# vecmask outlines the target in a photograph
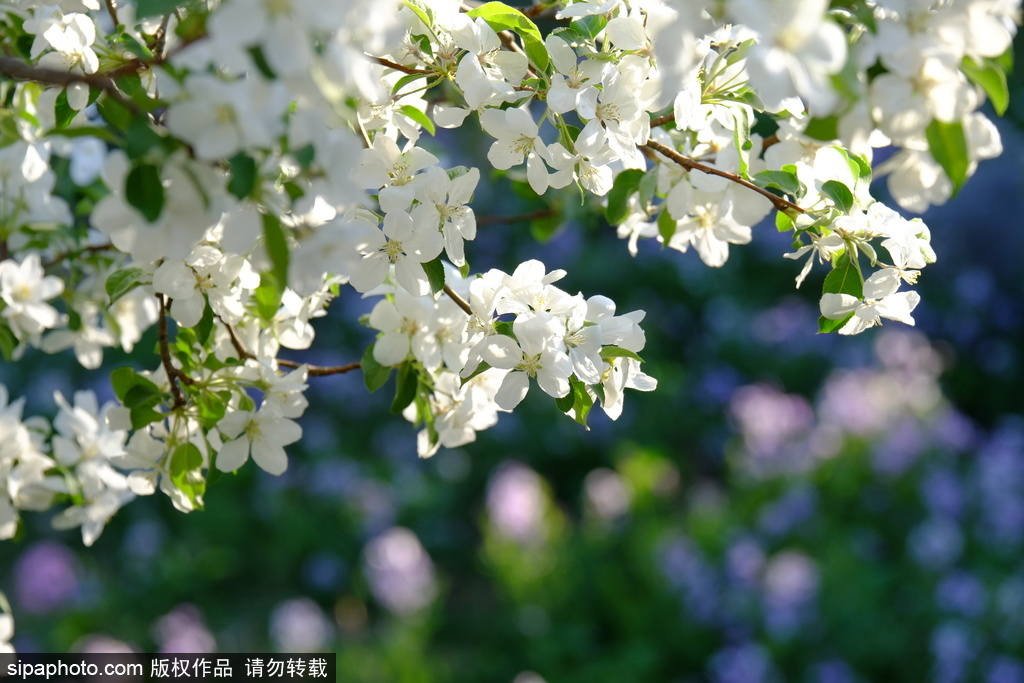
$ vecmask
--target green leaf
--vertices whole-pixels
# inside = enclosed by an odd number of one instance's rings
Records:
[[[638,198],[641,209],[644,210],[649,206],[654,196],[657,185],[657,172],[644,173],[640,181],[638,188]]]
[[[46,133],[47,136],[52,135],[57,135],[68,138],[93,137],[118,147],[124,143],[118,136],[108,129],[96,126],[80,126],[72,128],[66,128],[61,130],[55,129]]]
[[[823,316],[820,316],[818,321],[819,325],[818,333],[825,334],[836,332],[840,329],[853,317],[854,313],[851,313],[843,318],[838,320],[830,319]]]
[[[430,6],[420,0],[403,0],[403,4],[416,14],[428,29],[432,28],[434,21],[433,11]]]
[[[536,219],[530,222],[530,231],[535,240],[541,243],[547,242],[562,231],[566,224],[560,212],[557,212],[552,215]]]
[[[97,108],[103,119],[117,131],[125,131],[135,118],[132,112],[123,104],[117,100],[107,96],[102,96],[97,103]]]
[[[863,297],[863,279],[856,262],[850,258],[849,250],[845,250],[833,259],[833,270],[827,275],[823,284],[823,293],[838,293],[852,295],[859,299]]]
[[[132,406],[125,404],[130,391],[137,387],[142,387],[143,393],[133,395],[135,401],[141,400],[143,396],[156,394],[162,396],[160,390],[153,382],[136,372],[133,368],[125,366],[118,368],[111,372],[110,379],[113,390],[118,399],[128,407]]]
[[[776,227],[779,232],[786,232],[794,229],[795,225],[792,218],[786,213],[782,211],[776,211],[775,222]]]
[[[525,52],[532,63],[542,71],[547,71],[550,63],[550,59],[539,30],[535,24],[519,10],[500,2],[495,1],[486,3],[470,11],[467,15],[473,18],[480,17],[493,29],[497,32],[508,30],[514,31],[523,38]]]
[[[201,346],[205,346],[213,329],[214,323],[214,315],[212,309],[206,296],[204,295],[205,304],[202,316],[199,322],[193,328],[197,341]]]
[[[445,270],[440,256],[431,261],[422,263],[422,267],[428,278],[431,290],[435,294],[443,290],[445,283]]]
[[[854,204],[854,199],[853,194],[847,186],[839,181],[829,180],[822,184],[821,192],[831,199],[839,210],[844,214],[848,214]]]
[[[752,148],[752,141],[750,135],[750,131],[752,123],[750,119],[750,111],[745,107],[734,107],[733,110],[734,125],[733,129],[734,145],[738,153],[739,165],[738,171],[740,176],[744,178],[748,177],[749,161],[749,155]]]
[[[952,196],[955,196],[966,180],[970,162],[966,137],[961,122],[945,123],[934,119],[926,128],[926,136],[931,154],[936,161],[943,169],[953,186]]]
[[[393,368],[387,366],[383,366],[375,360],[373,353],[375,344],[371,344],[364,353],[360,363],[366,388],[372,393],[378,390],[387,382]]]
[[[775,188],[788,195],[795,197],[800,197],[804,192],[804,188],[794,172],[783,170],[766,170],[755,174],[752,178],[753,182],[760,187],[765,188]]]
[[[142,269],[136,268],[126,268],[117,270],[110,274],[105,283],[105,289],[109,299],[109,304],[113,304],[123,296],[141,284],[146,278],[146,273]]]
[[[179,7],[186,5],[187,3],[180,0],[137,0],[135,18],[138,20],[153,16],[164,16],[172,13]]]
[[[835,140],[839,137],[838,128],[838,117],[834,115],[829,117],[812,119],[803,133],[811,138],[821,141],[829,142]]]
[[[398,79],[392,89],[391,93],[394,95],[398,93],[405,86],[418,80],[427,78],[427,74],[414,73],[405,75]]]
[[[149,125],[147,116],[137,116],[129,123],[125,132],[124,150],[132,160],[139,159],[145,156],[151,150],[161,146],[164,138]]]
[[[613,186],[608,192],[605,213],[608,224],[617,225],[624,221],[628,215],[628,199],[637,189],[646,171],[638,169],[627,169],[618,174],[614,179]]]
[[[568,413],[574,407],[575,397],[570,387],[570,391],[564,396],[555,398],[555,404],[558,410],[564,413]]]
[[[575,413],[574,420],[585,427],[590,411],[593,406],[593,399],[582,382],[574,377],[570,379],[571,385],[570,396],[572,397],[573,403],[572,407]]]
[[[5,321],[0,323],[0,352],[5,360],[10,361],[16,348],[18,347],[18,339]]]
[[[261,273],[261,281],[254,294],[258,314],[265,322],[273,319],[279,309],[284,290],[284,286],[272,272]]]
[[[55,126],[56,129],[64,129],[69,125],[78,113],[78,111],[70,107],[68,102],[66,89],[60,93],[56,99],[54,107],[55,117],[56,121]]]
[[[1010,96],[1006,71],[998,61],[985,59],[980,63],[976,62],[969,57],[965,57],[961,65],[961,69],[968,78],[985,91],[992,103],[993,107],[1001,117],[1009,106]]]
[[[419,379],[417,374],[412,368],[410,361],[405,361],[400,366],[397,378],[395,396],[391,406],[391,413],[396,415],[401,414],[404,409],[415,399]]]
[[[250,196],[256,187],[257,169],[255,160],[244,152],[240,152],[229,160],[229,174],[230,178],[227,188],[232,195],[241,200]]]
[[[169,470],[172,482],[180,491],[186,495],[195,508],[201,508],[203,504],[202,498],[206,488],[206,482],[202,475],[203,458],[201,453],[196,445],[189,441],[178,446],[171,455],[169,466]]]
[[[571,26],[589,41],[593,41],[605,28],[608,22],[608,18],[602,14],[593,14],[572,22]]]
[[[289,260],[289,248],[282,223],[277,217],[270,214],[265,213],[261,215],[263,227],[264,244],[271,261],[272,267],[271,271],[281,287],[282,292],[288,280]]]
[[[399,112],[411,119],[422,127],[432,136],[437,132],[433,121],[422,111],[412,105],[404,105],[398,108]]]
[[[165,198],[164,190],[159,170],[155,165],[146,163],[134,166],[127,176],[125,183],[125,193],[128,203],[138,210],[148,222],[152,223],[158,219],[163,210]]]
[[[173,480],[177,479],[187,472],[201,468],[203,464],[203,457],[197,446],[190,442],[185,442],[175,448],[171,454],[168,470]]]
[[[669,242],[676,232],[677,226],[677,222],[670,214],[667,206],[664,206],[658,217],[657,224],[659,234],[663,240],[663,244],[667,246]]]
[[[600,354],[603,359],[607,360],[618,357],[623,357],[632,359],[643,363],[643,359],[636,353],[624,348],[612,345],[602,346],[600,350]]]

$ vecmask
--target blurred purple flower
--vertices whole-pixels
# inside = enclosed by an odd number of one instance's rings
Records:
[[[192,604],[181,604],[155,622],[152,627],[152,637],[158,644],[160,653],[211,653],[216,651],[216,640],[207,627],[199,609]]]
[[[71,602],[79,591],[78,565],[74,554],[65,546],[55,541],[39,541],[30,547],[18,558],[14,568],[15,591],[19,609],[32,613],[43,613],[55,611]]]
[[[501,465],[492,476],[488,486],[486,502],[490,522],[499,534],[522,543],[535,543],[543,541],[546,535],[544,524],[545,498],[542,479],[534,470],[518,462],[506,462]]]
[[[1005,655],[998,655],[989,666],[987,674],[985,678],[986,683],[1024,683],[1024,664],[1018,659]]]
[[[269,630],[272,639],[280,652],[317,652],[323,649],[332,635],[332,626],[318,605],[310,599],[302,597],[283,601],[274,608],[269,618]]]
[[[657,553],[660,569],[667,580],[682,593],[685,607],[688,614],[700,622],[707,623],[713,621],[719,611],[722,590],[718,576],[713,566],[708,563],[687,538],[674,538],[662,544]]]
[[[907,416],[890,426],[884,434],[882,441],[873,452],[872,465],[875,471],[882,475],[897,476],[906,471],[917,459],[928,446],[928,435],[917,420]]]
[[[979,580],[972,575],[965,572],[961,571],[951,574],[943,579],[939,584],[936,590],[936,602],[940,609],[967,617],[977,617],[986,611],[988,595],[985,589]]]
[[[955,521],[945,517],[937,516],[932,516],[916,527],[910,534],[908,540],[909,552],[919,565],[926,569],[941,569],[950,565],[959,558],[963,547],[963,536],[960,528]]]
[[[951,683],[964,679],[968,667],[975,654],[975,648],[971,632],[964,623],[953,621],[948,621],[938,625],[933,631],[931,637],[931,648],[934,658],[934,680],[944,683]]]
[[[803,397],[784,393],[769,385],[755,384],[741,387],[734,392],[730,402],[730,412],[737,421],[748,451],[754,458],[775,454],[787,443],[806,433],[811,427],[814,415],[810,405]]]
[[[622,476],[613,470],[606,468],[598,468],[588,473],[584,480],[584,488],[589,505],[600,518],[607,520],[612,520],[622,516],[628,511],[632,498],[632,490]]]
[[[767,534],[774,537],[785,535],[815,514],[817,506],[817,495],[815,489],[809,485],[797,485],[790,489],[780,498],[764,508],[761,512],[758,521],[758,527]]]
[[[408,615],[423,609],[433,601],[437,591],[433,563],[414,533],[408,529],[394,526],[371,540],[364,549],[364,565],[367,580],[376,599],[389,610],[400,615]]]
[[[731,578],[743,584],[754,584],[758,577],[765,563],[765,553],[758,543],[751,537],[745,537],[731,543],[727,551],[726,558],[727,570]]]
[[[845,661],[837,659],[832,659],[815,665],[811,668],[809,676],[811,683],[854,683],[858,680],[852,668]]]
[[[960,517],[964,506],[964,490],[959,476],[953,470],[942,468],[932,468],[921,480],[919,489],[921,497],[930,513],[955,519]]]
[[[771,662],[765,650],[761,646],[751,643],[747,643],[725,648],[717,652],[710,660],[710,679],[716,683],[759,683],[774,680]]]

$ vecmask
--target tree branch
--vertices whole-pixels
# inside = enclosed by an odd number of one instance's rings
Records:
[[[790,211],[795,211],[799,213],[806,213],[805,209],[775,194],[748,181],[736,174],[724,171],[693,160],[673,149],[654,140],[649,140],[642,146],[659,153],[681,166],[687,170],[696,170],[711,175],[722,177],[754,191],[768,199],[777,210],[785,212]]]
[[[276,359],[277,364],[281,366],[296,369],[303,365],[307,366],[307,373],[309,377],[320,377],[347,373],[358,369],[362,366],[358,362],[340,366],[320,366],[283,359]],[[218,317],[227,330],[232,344],[240,358],[256,360],[256,356],[247,350],[238,337],[232,326]]]
[[[442,291],[468,315],[474,315],[471,306],[457,293],[449,286],[445,285]]]
[[[187,385],[193,384],[194,380],[174,365],[170,355],[169,348],[167,322],[167,310],[169,306],[169,300],[165,298],[163,294],[156,294],[159,304],[158,331],[158,343],[161,360],[169,381],[174,401],[172,411],[185,405],[187,401],[177,383],[179,381]]]
[[[525,222],[530,222],[538,219],[550,217],[558,214],[557,210],[550,207],[523,214],[500,216],[476,216],[476,223],[478,226],[485,225],[504,225]]]
[[[426,69],[422,69],[407,67],[385,58],[366,54],[366,56],[377,63],[395,70],[408,74],[421,74],[430,75],[435,73],[434,71]]]
[[[113,22],[115,29],[121,25],[117,15],[117,6],[115,0],[106,0],[105,4],[109,15]]]
[[[666,115],[657,117],[650,119],[650,127],[653,128],[659,127],[665,125],[669,123],[674,123],[675,119],[675,114],[668,114]]]
[[[142,115],[141,110],[118,90],[113,80],[113,76],[120,75],[124,66],[110,72],[90,74],[82,74],[32,66],[18,59],[6,57],[0,57],[0,74],[6,75],[17,80],[30,81],[44,84],[65,86],[80,83],[99,88],[108,95],[137,115]],[[133,68],[125,73],[136,72],[138,68]]]

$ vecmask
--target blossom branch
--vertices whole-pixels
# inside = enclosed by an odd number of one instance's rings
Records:
[[[185,397],[177,383],[179,381],[187,385],[193,384],[194,380],[174,365],[171,358],[169,348],[167,322],[167,310],[169,306],[169,300],[165,298],[163,294],[156,294],[159,306],[158,329],[158,343],[161,360],[169,381],[174,401],[172,409],[176,409],[185,405],[186,401]]]
[[[106,0],[105,4],[106,8],[115,28],[119,27],[121,24],[118,18],[117,13],[117,6],[115,0]]]
[[[681,166],[687,170],[697,170],[707,174],[722,177],[754,191],[768,199],[776,209],[783,212],[794,211],[801,213],[806,213],[805,209],[777,195],[748,181],[736,174],[721,170],[694,160],[663,144],[653,140],[649,140],[642,146],[659,153]]]
[[[346,373],[362,368],[359,362],[338,366],[320,366],[283,359],[276,359],[277,365],[293,369],[306,365],[308,377],[320,377]],[[256,356],[247,350],[237,335],[233,327],[218,316],[228,332],[230,340],[240,358],[256,360]]]

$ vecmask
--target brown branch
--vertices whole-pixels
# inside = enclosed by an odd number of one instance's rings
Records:
[[[296,369],[303,365],[307,366],[307,373],[309,377],[319,377],[345,373],[360,369],[361,365],[358,362],[340,366],[321,366],[306,364],[284,359],[276,359],[277,364],[281,366]],[[256,360],[256,356],[247,350],[238,337],[232,326],[218,317],[227,330],[232,344],[240,358]]]
[[[135,114],[142,115],[141,110],[129,99],[120,92],[112,79],[120,73],[124,66],[106,73],[82,74],[32,66],[18,59],[6,57],[0,57],[0,74],[6,75],[17,80],[31,81],[45,84],[67,86],[72,84],[81,83],[98,88],[127,108]],[[128,72],[137,71],[136,67]]]
[[[724,171],[693,160],[673,149],[654,140],[648,140],[642,147],[646,147],[663,155],[687,170],[697,170],[707,174],[722,177],[754,191],[768,199],[776,209],[783,212],[794,211],[801,213],[806,213],[805,209],[748,181],[736,174]]]
[[[457,293],[448,285],[445,285],[443,290],[446,295],[468,315],[474,315],[471,306]]]
[[[388,59],[367,54],[366,56],[377,63],[395,70],[408,74],[421,74],[430,75],[435,73],[434,71],[426,69],[420,69],[404,66]]]
[[[117,6],[115,0],[106,0],[105,4],[109,15],[113,22],[115,29],[121,25],[117,15]]]
[[[78,249],[61,252],[57,254],[51,259],[41,264],[44,270],[55,266],[67,259],[76,258],[84,254],[106,251],[115,248],[111,243],[105,243],[96,245],[87,245]]]
[[[515,215],[499,216],[476,216],[476,222],[477,226],[486,225],[505,225],[531,221],[556,215],[558,210],[550,208],[541,209],[528,213]]]
[[[675,119],[674,114],[668,114],[666,115],[657,117],[650,119],[650,127],[653,128],[659,127],[665,125],[669,123],[674,123]]]
[[[168,378],[174,400],[172,411],[185,405],[187,401],[177,383],[178,380],[187,385],[193,384],[194,380],[174,365],[171,358],[169,348],[167,322],[167,313],[170,303],[169,299],[165,299],[164,294],[156,294],[159,305],[158,330],[158,343],[161,360]]]
[[[277,359],[277,363],[282,366],[295,369],[300,367],[306,365],[309,377],[319,377],[347,373],[361,368],[361,364],[358,362],[340,366],[321,366],[306,364],[302,364],[293,361],[282,359]]]

